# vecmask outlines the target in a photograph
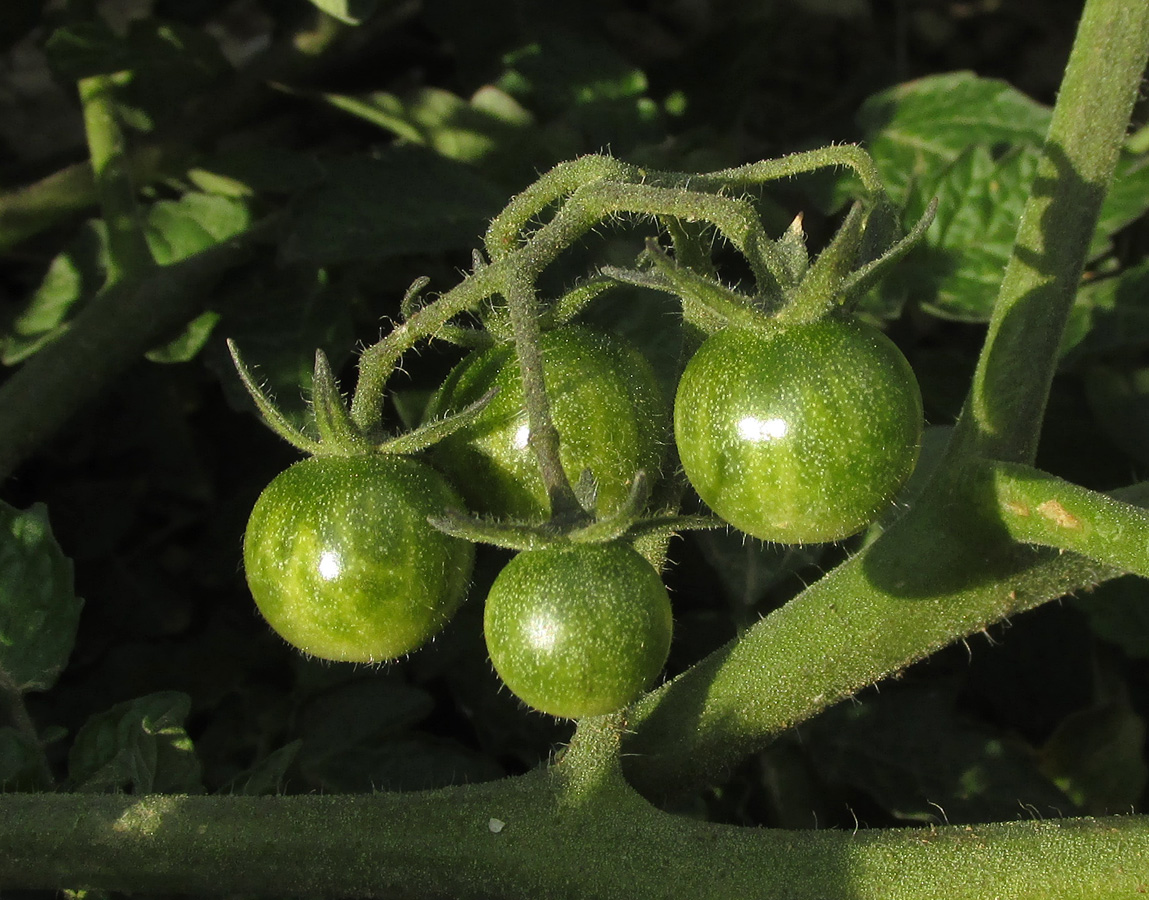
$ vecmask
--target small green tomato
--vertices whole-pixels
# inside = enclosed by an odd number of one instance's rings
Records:
[[[422,463],[395,456],[317,457],[300,461],[277,476],[259,497],[248,522],[244,543],[246,577],[257,606],[272,628],[291,644],[310,655],[338,661],[375,662],[396,658],[419,648],[443,627],[464,599],[473,561],[473,545],[434,530],[427,518],[462,503],[440,475]]]
[[[487,647],[495,669],[508,688],[531,708],[559,717],[572,718],[609,713],[634,701],[663,668],[669,651],[673,623],[669,597],[657,571],[636,550],[622,543],[554,548],[521,552],[509,562],[496,579],[486,601],[484,624]]]
[[[855,320],[831,318],[774,331],[728,328],[709,337],[687,365],[676,392],[674,430],[683,468],[697,493],[715,513],[744,532],[764,540],[792,543],[835,541],[857,533],[889,504],[916,464],[922,429],[922,400],[912,369],[897,347],[879,330]]]

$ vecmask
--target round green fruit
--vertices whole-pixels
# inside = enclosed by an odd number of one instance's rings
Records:
[[[760,539],[785,543],[825,542],[842,539],[860,530],[887,506],[915,467],[921,438],[922,407],[919,389],[911,367],[896,346],[878,330],[855,320],[833,318],[772,331],[729,328],[709,337],[684,369],[675,400],[674,431],[683,467],[696,492],[716,514],[741,530]]]
[[[317,457],[303,460],[278,475],[259,497],[248,522],[244,542],[245,575],[257,606],[272,628],[291,644],[310,655],[338,661],[375,662],[396,658],[419,648],[444,626],[464,599],[475,553],[472,544],[443,534],[428,524],[428,517],[462,503],[440,475],[424,464],[398,457],[368,456],[364,457]]]
[[[530,707],[558,717],[571,718],[603,714],[622,708],[637,698],[662,669],[668,655],[673,625],[669,597],[660,577],[647,560],[626,544],[605,544],[523,551],[511,560],[496,579],[487,598],[484,619],[486,642],[493,666],[507,687]]]
[[[651,482],[657,480],[667,438],[669,414],[651,366],[637,349],[619,337],[576,326],[565,326],[542,335],[543,366],[552,419],[560,435],[560,460],[570,481],[576,485],[585,469],[594,475],[597,486],[596,509],[601,516],[616,511],[628,497],[636,472],[643,470]],[[528,446],[529,430],[518,359],[511,345],[500,345],[469,357],[453,370],[430,403],[427,416],[433,418],[459,411],[497,387],[497,394],[476,421],[437,444],[432,451],[433,461],[449,476],[473,511],[501,517],[539,520],[549,515],[549,503],[534,451]]]

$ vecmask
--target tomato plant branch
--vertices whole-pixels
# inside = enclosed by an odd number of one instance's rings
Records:
[[[552,418],[545,385],[544,362],[534,285],[525,277],[517,277],[513,271],[507,279],[504,290],[514,334],[515,351],[518,358],[528,420],[528,443],[538,459],[541,477],[550,501],[551,522],[564,524],[578,522],[586,517],[562,465],[559,452],[561,438]]]
[[[1149,56],[1149,0],[1087,0],[1058,98],[1032,192],[1023,212],[1016,241],[999,293],[987,338],[955,437],[958,447],[985,456],[1019,462],[1033,461],[1052,377],[1058,361],[1062,331],[1075,296],[1096,220],[1110,183]]]
[[[529,221],[541,214],[546,207],[571,194],[581,187],[592,182],[608,178],[618,181],[632,181],[639,177],[640,170],[611,157],[599,155],[590,155],[558,164],[513,198],[504,209],[491,221],[484,238],[484,245],[492,260],[502,259],[520,247],[525,239],[523,233]]]
[[[777,159],[765,160],[700,175],[685,176],[688,185],[697,190],[743,190],[770,181],[793,177],[826,168],[849,168],[857,175],[868,197],[873,200],[884,195],[885,191],[879,171],[870,154],[858,145],[847,144],[794,153]]]
[[[1122,569],[1077,555],[1016,545],[1002,529],[996,534],[967,507],[939,502],[917,505],[871,545],[824,576],[783,607],[769,614],[743,635],[637,702],[629,719],[635,734],[624,742],[624,764],[631,779],[643,793],[683,789],[705,783],[768,743],[771,737],[950,644],[1040,604],[1124,573]]]
[[[1130,572],[1149,577],[1149,511],[1063,480],[1028,466],[998,462],[979,465],[975,484],[985,492],[986,513],[995,517],[1013,539],[1026,543],[1073,551]]]
[[[396,326],[381,340],[364,351],[358,362],[358,378],[350,409],[352,419],[363,433],[373,439],[381,436],[382,409],[386,385],[403,353],[415,346],[419,341],[433,337],[446,327],[450,320],[463,312],[477,310],[482,301],[499,291],[503,267],[488,265],[477,269],[455,287],[432,302],[414,311],[406,321]]]
[[[862,831],[786,831],[720,825],[667,814],[638,803],[590,804],[584,809],[565,807],[560,777],[543,771],[522,778],[439,791],[362,796],[212,797],[75,794],[0,795],[0,882],[15,888],[57,888],[61,885],[128,892],[386,897],[535,898],[549,896],[657,898],[682,897],[813,900],[839,896],[865,900],[929,900],[953,894],[955,873],[962,873],[963,899],[1047,900],[1052,897],[1125,898],[1149,880],[1149,818],[1138,816]]]

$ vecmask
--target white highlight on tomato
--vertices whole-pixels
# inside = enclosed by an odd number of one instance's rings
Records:
[[[543,614],[532,617],[526,625],[526,635],[532,649],[542,652],[547,652],[553,650],[560,632],[561,625],[556,619],[549,615]]]
[[[343,569],[343,564],[340,556],[336,551],[327,550],[321,554],[318,566],[318,572],[321,578],[327,581],[333,580],[339,576]]]
[[[745,416],[737,422],[737,429],[739,436],[745,440],[755,442],[763,442],[785,437],[790,429],[785,419],[778,418],[762,419],[752,416]]]
[[[523,450],[528,447],[530,432],[529,423],[525,422],[516,430],[513,439],[513,447],[518,450]]]

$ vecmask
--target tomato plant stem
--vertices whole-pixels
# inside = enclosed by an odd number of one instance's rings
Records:
[[[551,520],[557,523],[571,523],[586,518],[587,514],[580,505],[561,462],[560,453],[561,436],[554,424],[546,391],[541,337],[534,286],[528,278],[512,273],[506,280],[504,291],[514,334],[515,351],[519,361],[529,428],[528,443],[538,458],[541,477],[550,501]]]
[[[573,809],[565,804],[562,781],[550,772],[440,791],[354,796],[209,797],[50,794],[0,795],[0,882],[13,888],[54,888],[62,883],[115,891],[279,895],[539,898],[545,896],[576,896],[589,899],[684,897],[813,900],[846,896],[860,900],[931,900],[959,893],[968,900],[1047,900],[1052,897],[1122,898],[1135,896],[1149,878],[1149,817],[1135,816],[881,830],[779,830],[736,827],[665,814],[643,803],[594,802]]]
[[[1078,287],[1091,236],[1112,177],[1149,55],[1149,2],[1145,0],[1087,0],[1058,97],[1032,193],[1024,209],[1016,241],[999,293],[987,337],[955,439],[964,451],[1016,462],[1033,461],[1050,385],[1057,364],[1062,333]]]
[[[1018,464],[996,462],[979,465],[974,483],[983,489],[986,514],[1002,526],[1013,539],[1026,543],[1073,551],[1149,578],[1149,511],[1060,479],[1034,468]]]

